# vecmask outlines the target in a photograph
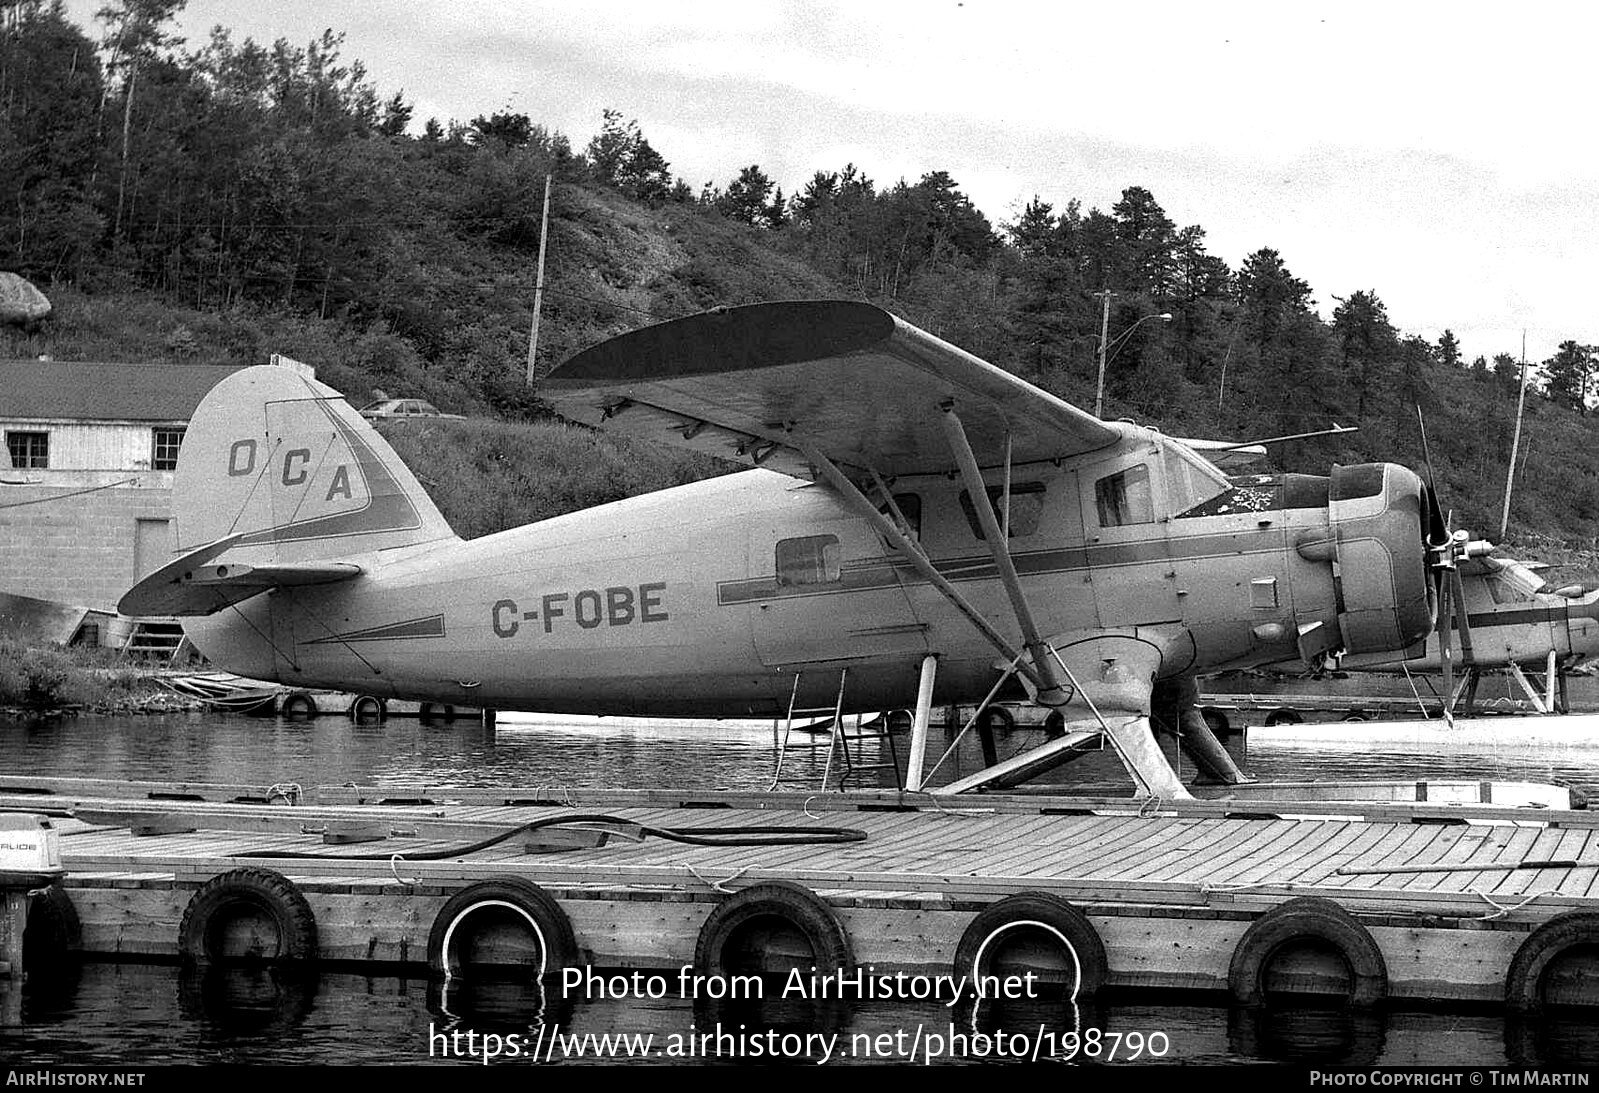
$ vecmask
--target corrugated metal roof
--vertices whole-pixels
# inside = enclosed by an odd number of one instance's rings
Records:
[[[0,419],[40,419],[166,421],[187,421],[205,394],[224,377],[238,370],[238,366],[21,360],[0,360]]]

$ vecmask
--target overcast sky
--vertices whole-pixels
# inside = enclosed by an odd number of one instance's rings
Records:
[[[1468,358],[1505,351],[1541,361],[1564,339],[1599,344],[1594,261],[1599,252],[1599,144],[1595,144],[1593,62],[1599,5],[1382,2],[1147,2],[1133,5],[927,0],[918,3],[612,0],[190,0],[178,23],[193,48],[218,24],[265,43],[281,37],[302,46],[328,28],[346,34],[345,59],[360,59],[383,95],[403,89],[419,126],[427,117],[462,120],[508,108],[565,134],[581,150],[609,107],[622,111],[690,185],[725,184],[746,164],[758,164],[791,195],[816,171],[855,163],[880,185],[945,169],[999,228],[1033,196],[1108,210],[1127,185],[1146,187],[1179,226],[1201,225],[1211,251],[1236,268],[1247,254],[1269,245],[1311,289],[1324,318],[1353,290],[1375,290],[1400,331],[1433,339],[1452,328]],[[91,14],[102,0],[68,0],[71,14],[97,37]]]

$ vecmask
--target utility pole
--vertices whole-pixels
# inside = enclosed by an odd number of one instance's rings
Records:
[[[1102,321],[1098,358],[1098,373],[1094,413],[1096,417],[1102,417],[1104,387],[1107,363],[1108,324],[1110,301],[1114,293],[1107,289],[1099,293],[1103,300]]]
[[[1524,412],[1527,371],[1525,344],[1525,332],[1523,332],[1522,356],[1520,374],[1520,388],[1516,421],[1513,436],[1513,442],[1507,472],[1507,478],[1499,540],[1502,544],[1507,535],[1515,466]]]
[[[552,175],[547,174],[543,204],[533,317],[532,321],[526,371],[526,383],[531,386],[535,381],[535,359],[540,323],[545,277],[545,258]]]

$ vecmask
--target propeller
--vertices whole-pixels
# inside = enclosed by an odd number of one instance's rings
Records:
[[[1446,516],[1442,509],[1437,491],[1424,418],[1418,404],[1417,413],[1426,472],[1424,527],[1428,565],[1432,581],[1436,629],[1443,686],[1445,718],[1452,718],[1457,695],[1454,683],[1454,669],[1451,636],[1458,629],[1463,667],[1469,672],[1475,668],[1475,658],[1463,583],[1458,566],[1459,561],[1491,549],[1487,544],[1473,542],[1468,531],[1452,529],[1452,511]]]

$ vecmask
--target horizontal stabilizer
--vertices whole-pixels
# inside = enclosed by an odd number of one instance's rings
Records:
[[[245,536],[236,534],[195,549],[146,576],[122,597],[117,610],[126,616],[204,616],[277,587],[294,587],[338,582],[359,576],[363,571],[360,565],[339,561],[316,561],[262,564],[212,563]]]

